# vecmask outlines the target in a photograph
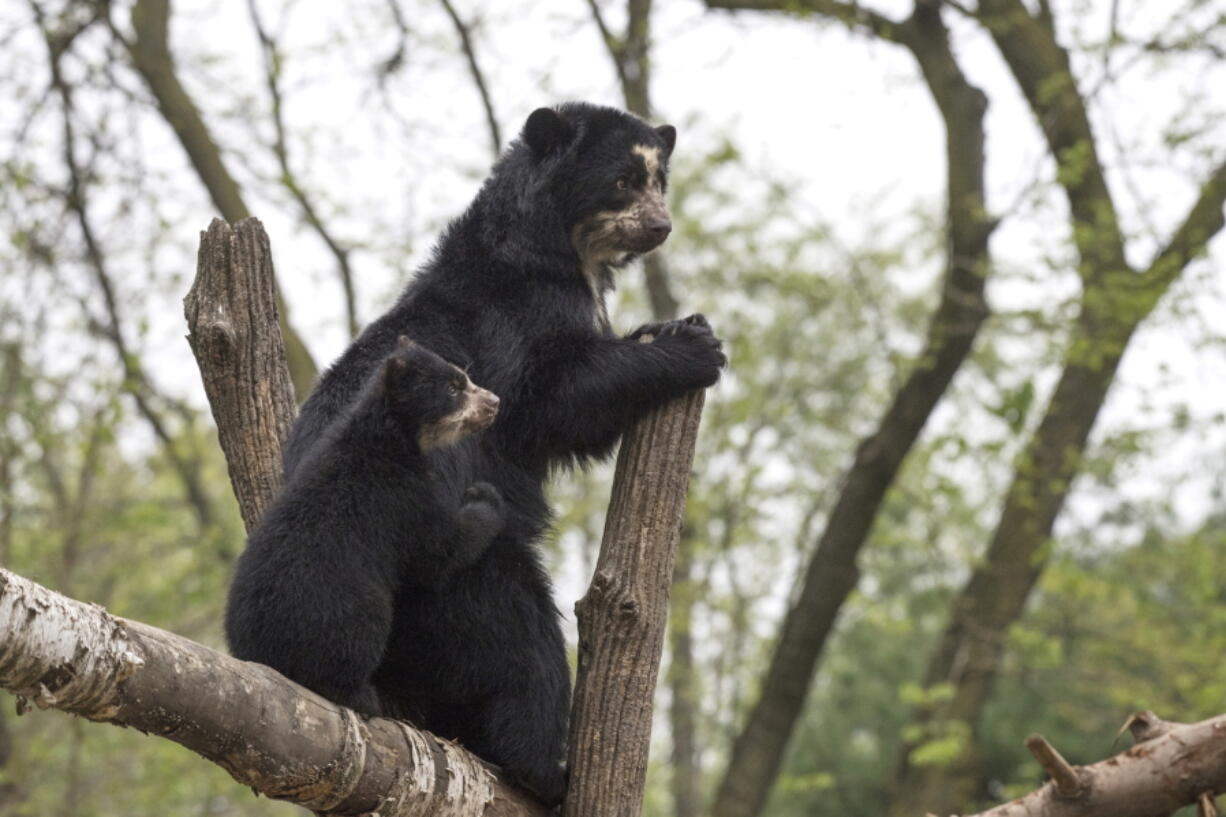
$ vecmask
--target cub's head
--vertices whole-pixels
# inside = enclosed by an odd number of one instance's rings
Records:
[[[581,103],[567,103],[556,108],[541,108],[531,113],[520,136],[540,165],[546,168],[549,192],[557,205],[570,241],[585,266],[592,263],[618,266],[659,246],[672,230],[665,198],[669,159],[675,144],[677,130],[669,124],[655,128],[623,111]]]
[[[453,445],[466,436],[489,427],[496,417],[500,399],[492,393],[473,384],[466,373],[405,336],[400,336],[395,350],[384,362],[382,373],[383,397],[390,413],[406,432],[412,433],[423,451]]]

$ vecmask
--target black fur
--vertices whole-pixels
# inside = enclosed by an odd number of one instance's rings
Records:
[[[420,271],[393,308],[368,328],[323,377],[302,410],[286,448],[286,469],[292,480],[315,475],[340,440],[336,429],[354,425],[353,408],[367,380],[403,333],[434,350],[502,398],[502,411],[490,430],[432,458],[440,479],[451,485],[477,480],[496,486],[507,502],[506,526],[480,558],[435,588],[399,594],[389,647],[374,682],[385,709],[462,743],[552,804],[560,800],[566,783],[562,766],[569,704],[569,680],[561,630],[535,544],[551,518],[542,487],[551,469],[610,453],[621,433],[648,410],[689,390],[714,384],[725,361],[719,344],[704,320],[674,321],[650,343],[616,336],[608,327],[603,300],[615,266],[657,246],[669,232],[663,194],[675,129],[655,128],[617,110],[574,103],[534,112],[466,212],[446,229],[430,262]],[[416,549],[416,531],[390,525],[378,505],[385,476],[356,470],[337,481],[337,490],[353,493],[357,529],[379,528],[378,535],[401,538],[401,548]],[[652,149],[660,167],[653,177],[635,145]],[[302,644],[303,659],[320,654],[319,646]],[[300,604],[312,604],[310,588],[305,586]],[[577,237],[595,234],[602,242],[577,242]]]
[[[498,398],[473,386],[459,369],[405,338],[368,380],[347,416],[329,429],[327,444],[296,472],[260,521],[238,563],[226,611],[227,638],[235,657],[259,661],[332,700],[371,715],[381,711],[372,678],[383,659],[399,598],[426,588],[434,590],[477,559],[503,527],[507,513],[500,493],[488,483],[473,483],[466,492],[432,472],[429,456],[422,443],[486,428],[495,416]],[[415,548],[404,547],[405,532],[412,532]]]

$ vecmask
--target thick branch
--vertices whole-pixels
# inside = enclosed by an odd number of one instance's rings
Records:
[[[1067,51],[1056,41],[1054,25],[1032,16],[1020,0],[980,0],[980,17],[1020,86],[1038,122],[1059,169],[1058,179],[1066,194],[1072,217],[1072,235],[1080,256],[1082,277],[1089,282],[1128,269],[1124,248],[1124,239],[1092,130],[1084,100],[1078,91]]]
[[[1158,254],[1144,275],[1147,287],[1156,293],[1156,297],[1160,297],[1189,262],[1204,251],[1209,241],[1226,226],[1223,208],[1226,203],[1226,160],[1216,168],[1201,190],[1199,197],[1169,242]]]
[[[278,329],[272,260],[268,239],[258,219],[247,219],[232,227],[217,218],[201,236],[196,280],[184,300],[185,314],[190,331],[188,339],[198,363],[228,466],[230,477],[246,527],[250,531],[282,484],[281,448],[294,418],[295,408],[282,338]]]
[[[838,20],[851,27],[861,28],[882,39],[897,40],[897,31],[900,24],[887,16],[862,6],[857,2],[847,2],[843,0],[706,0],[707,7],[713,9],[760,11],[782,11],[805,14],[813,14]]]
[[[384,817],[543,817],[546,812],[513,789],[501,785],[483,762],[454,744],[391,719],[364,719],[302,688],[262,665],[241,662],[163,630],[114,617],[98,606],[74,601],[0,568],[0,686],[42,708],[52,708],[168,738],[218,764],[240,782],[271,798],[286,800],[324,814],[354,815],[377,812]]]
[[[576,606],[579,630],[579,658],[569,745],[570,785],[562,817],[629,817],[641,812],[646,774],[655,689],[663,642],[670,587],[704,394],[697,391],[660,408],[638,423],[622,440],[600,553],[589,592]]]
[[[135,66],[151,91],[164,118],[174,131],[215,205],[228,222],[237,223],[250,215],[241,195],[240,188],[225,166],[220,149],[213,140],[198,109],[179,81],[168,44],[169,0],[139,0],[132,8],[132,24],[136,39],[125,43]],[[303,401],[312,388],[317,369],[304,342],[289,323],[287,307],[278,287],[277,305],[281,331],[284,336],[291,374],[297,398]]]
[[[1066,789],[1071,785],[1068,775],[1074,772],[1077,784],[1072,795],[1063,793],[1055,780],[1024,797],[971,817],[1147,817],[1170,814],[1185,806],[1198,803],[1205,793],[1220,794],[1226,792],[1226,716],[1219,716],[1196,724],[1170,724],[1167,731],[1107,760],[1088,766],[1068,768],[1053,764],[1065,778]],[[911,814],[923,813],[918,804],[912,804]]]

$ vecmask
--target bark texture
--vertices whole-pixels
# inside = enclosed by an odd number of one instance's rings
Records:
[[[983,294],[990,263],[988,241],[994,225],[985,213],[983,117],[988,103],[983,93],[967,81],[954,57],[938,3],[918,2],[911,17],[896,22],[847,4],[817,1],[798,4],[800,8],[866,28],[912,52],[946,125],[948,259],[940,301],[929,322],[925,347],[871,436],[862,441],[804,575],[799,597],[787,612],[758,697],[733,745],[731,759],[718,789],[711,813],[717,817],[751,817],[761,812],[780,769],[792,731],[801,713],[821,655],[842,606],[859,581],[858,557],[888,490],[930,416],[970,352],[989,310]],[[783,11],[799,9],[790,0],[708,0],[709,7]]]
[[[517,791],[499,784],[490,768],[458,746],[400,722],[379,718],[366,720],[302,688],[261,664],[242,662],[163,630],[112,616],[99,606],[74,601],[0,568],[0,686],[21,697],[20,707],[56,708],[93,720],[131,727],[175,741],[225,768],[235,779],[268,797],[289,801],[324,814],[355,815],[376,812],[383,817],[544,817],[546,811]]]
[[[249,532],[280,487],[282,478],[281,448],[295,416],[294,392],[286,365],[285,348],[278,328],[273,266],[268,238],[258,219],[247,219],[232,227],[216,218],[201,235],[196,278],[184,302],[189,332],[188,339],[198,363],[244,523]]]
[[[1226,792],[1226,715],[1193,724],[1165,723],[1146,711],[1130,718],[1129,727],[1138,743],[1131,749],[1099,763],[1081,767],[1051,767],[1051,761],[1039,760],[1049,771],[1062,776],[1070,773],[1077,783],[1075,795],[1063,795],[1054,779],[1026,796],[971,817],[1149,817],[1172,814],[1182,807],[1198,803],[1204,795],[1214,796]],[[911,814],[918,814],[923,810],[912,808]],[[1033,750],[1039,759],[1044,752]],[[1035,743],[1046,746],[1040,737]]]
[[[591,586],[576,606],[579,629],[579,659],[570,735],[570,785],[562,817],[635,817],[641,812],[649,749],[655,688],[662,649],[673,568],[704,395],[699,391],[674,401],[649,414],[626,435],[621,444],[601,548]]]

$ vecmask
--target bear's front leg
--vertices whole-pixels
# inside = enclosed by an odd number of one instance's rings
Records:
[[[726,362],[721,343],[703,317],[697,314],[681,320],[646,325],[626,338],[552,338],[538,346],[534,359],[533,401],[520,399],[515,405],[508,406],[503,431],[529,455],[543,451],[554,459],[607,455],[627,428],[653,408],[693,390],[708,387],[716,383]],[[653,335],[652,342],[641,342],[643,335]]]

